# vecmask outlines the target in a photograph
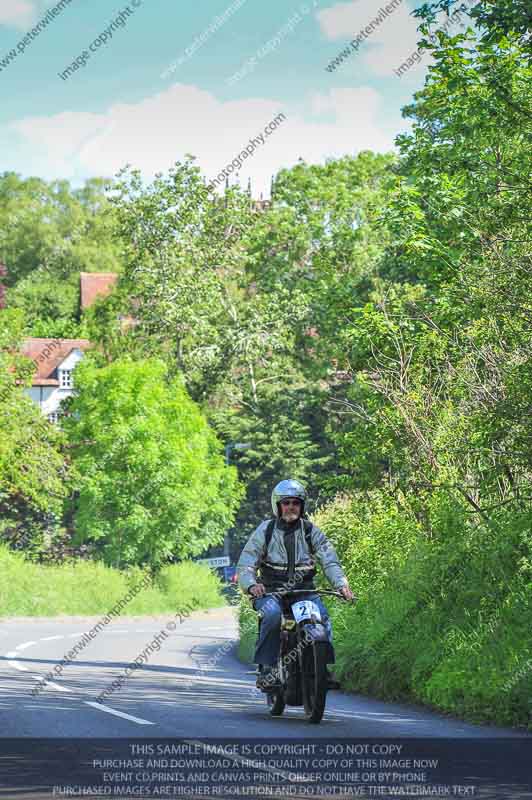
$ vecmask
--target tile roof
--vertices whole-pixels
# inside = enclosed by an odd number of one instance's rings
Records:
[[[109,272],[105,273],[96,273],[80,272],[80,285],[81,307],[83,309],[90,307],[94,302],[97,297],[105,297],[109,295],[117,282],[118,274]]]
[[[32,380],[32,386],[59,386],[58,380],[52,376],[58,365],[62,363],[73,349],[87,350],[91,345],[91,341],[84,339],[61,339],[39,338],[27,338],[22,342],[21,353],[33,360],[37,367],[37,371]]]

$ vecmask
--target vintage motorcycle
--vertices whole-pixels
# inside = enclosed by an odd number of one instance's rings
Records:
[[[281,716],[286,706],[304,706],[306,720],[311,723],[319,724],[324,713],[328,688],[333,688],[328,685],[327,664],[335,661],[334,650],[327,637],[325,626],[322,621],[319,607],[310,599],[304,599],[300,595],[311,594],[328,595],[338,597],[347,602],[356,602],[356,597],[351,601],[347,601],[340,592],[319,589],[307,590],[300,589],[275,592],[281,603],[281,634],[280,649],[277,666],[280,681],[261,689],[265,694],[271,716]],[[259,633],[261,619],[259,611]],[[338,683],[334,688],[340,688]]]

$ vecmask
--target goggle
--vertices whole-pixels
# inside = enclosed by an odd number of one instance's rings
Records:
[[[299,499],[284,499],[280,501],[282,506],[297,506],[301,505],[301,500]]]

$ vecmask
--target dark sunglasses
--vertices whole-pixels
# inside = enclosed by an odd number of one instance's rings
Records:
[[[289,499],[287,500],[281,500],[281,505],[286,506],[299,506],[302,502],[298,499]]]

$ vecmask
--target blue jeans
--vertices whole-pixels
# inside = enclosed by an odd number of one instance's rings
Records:
[[[281,609],[279,600],[271,594],[267,594],[262,597],[254,598],[253,607],[256,611],[261,613],[260,633],[255,649],[254,662],[258,664],[275,666],[279,655],[280,643]],[[299,598],[311,600],[319,607],[329,640],[332,646],[332,627],[328,612],[319,595],[305,594]]]

